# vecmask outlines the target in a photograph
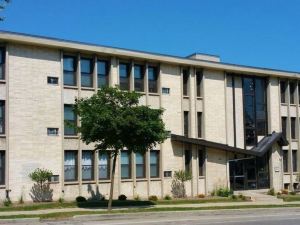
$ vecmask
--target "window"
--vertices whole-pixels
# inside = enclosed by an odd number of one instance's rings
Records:
[[[58,85],[58,77],[49,77],[48,75],[47,79],[47,83],[49,84]]]
[[[298,99],[300,105],[300,84],[298,84],[298,94],[299,98]]]
[[[130,179],[131,177],[131,155],[129,151],[121,151],[121,179]]]
[[[296,118],[294,117],[293,117],[291,119],[291,137],[292,139],[296,139],[296,125],[295,127],[296,122]]]
[[[164,177],[172,177],[172,171],[164,171]]]
[[[190,172],[191,172],[191,167],[192,155],[192,151],[188,149],[190,149],[190,146],[186,146],[185,149],[186,147],[185,152],[185,171]]]
[[[153,178],[159,177],[159,151],[155,150],[151,150],[153,151],[150,151],[150,177]]]
[[[283,150],[283,170],[284,172],[288,172],[288,151],[287,150]]]
[[[293,172],[298,172],[298,169],[297,166],[298,168],[297,163],[297,150],[292,150],[292,156],[293,168]]]
[[[144,90],[144,67],[140,65],[135,65],[134,68],[134,90],[137,91],[143,92]]]
[[[291,82],[290,82],[289,86],[291,87],[289,87],[290,93],[290,104],[295,104],[295,91],[296,87],[295,83]]]
[[[189,113],[188,111],[184,111],[184,136],[188,137],[189,133]]]
[[[5,55],[6,53],[5,48],[1,47],[0,50],[0,80],[4,80],[5,78]]]
[[[196,82],[197,88],[196,86],[197,90],[197,97],[202,97],[202,86],[201,88],[202,84],[202,81],[203,77],[202,70],[197,70],[196,73]]]
[[[77,173],[78,173],[77,169],[78,169],[77,151],[66,150],[64,156],[64,180],[67,181],[77,181],[78,179]]]
[[[158,89],[158,81],[157,83],[158,77],[158,72],[156,67],[153,67],[149,66],[148,69],[148,89],[150,93],[157,93]]]
[[[98,159],[98,167],[99,179],[101,180],[110,179],[110,160],[109,153],[107,152],[99,152]]]
[[[58,130],[60,129],[56,128],[47,128],[47,135],[50,136],[58,136]]]
[[[137,153],[135,154],[136,158],[136,178],[144,178],[146,177],[145,170],[145,154]]]
[[[183,94],[184,96],[188,96],[188,87],[189,75],[189,71],[186,69],[185,68],[182,72],[183,76]]]
[[[0,151],[0,185],[4,185],[5,183],[5,151]]]
[[[59,183],[59,175],[53,175],[47,180],[51,183]]]
[[[81,86],[84,87],[93,87],[93,64],[91,59],[81,58],[80,62],[81,68]]]
[[[64,129],[64,135],[76,135],[76,128],[72,126],[76,126],[77,124],[77,119],[75,114],[73,110],[73,106],[71,105],[64,105],[64,122],[65,120]]]
[[[77,85],[76,76],[76,72],[77,68],[76,63],[76,58],[72,56],[64,56],[63,59],[63,63],[64,81],[64,85],[75,86]]]
[[[5,134],[5,101],[0,101],[0,134]]]
[[[280,81],[280,87],[281,99],[281,103],[286,103],[286,82],[284,81]]]
[[[129,84],[129,77],[130,75],[129,64],[128,64],[123,63],[119,64],[119,71],[120,85],[120,89],[123,90],[128,90],[130,89]]]
[[[198,152],[198,164],[199,172],[199,176],[204,176],[204,172],[205,158],[205,150],[203,149],[199,149]]]
[[[170,94],[170,88],[162,87],[162,94]]]
[[[98,88],[100,88],[107,87],[109,84],[109,75],[108,62],[106,61],[102,61],[98,60],[97,65],[97,72],[98,84]]]
[[[92,180],[94,179],[94,155],[93,151],[82,151],[82,159],[81,164],[82,170],[82,179],[83,181]]]
[[[198,138],[201,138],[202,136],[202,112],[197,112],[197,124]]]
[[[282,117],[281,121],[282,119],[281,124],[282,122],[282,134],[286,139],[287,135],[287,131],[286,133],[287,129],[287,117]]]

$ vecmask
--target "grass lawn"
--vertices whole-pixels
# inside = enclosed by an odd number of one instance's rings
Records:
[[[0,212],[7,211],[29,211],[46,209],[63,208],[99,208],[103,207],[103,208],[107,207],[108,201],[104,200],[105,201],[89,201],[77,203],[75,202],[67,202],[61,203],[57,202],[41,203],[34,203],[19,205],[14,205],[7,207],[0,207]],[[142,200],[138,201],[134,200],[128,200],[124,201],[114,200],[113,202],[113,206],[124,207],[144,206],[161,205],[196,204],[204,203],[231,202],[240,202],[244,200],[240,199],[235,199],[223,197],[208,197],[201,199],[184,199],[168,200],[148,201]]]
[[[141,208],[137,209],[119,210],[114,210],[110,212],[105,211],[101,212],[97,211],[79,211],[67,212],[63,212],[44,214],[21,215],[4,216],[0,216],[0,219],[6,219],[29,218],[34,218],[38,217],[41,219],[59,219],[72,217],[76,215],[93,215],[116,214],[130,213],[153,212],[165,212],[180,211],[211,210],[232,209],[236,209],[259,208],[271,208],[294,207],[300,207],[300,204],[290,204],[285,205],[245,205],[233,206],[199,207],[186,207],[178,208],[174,207],[156,208]]]
[[[296,201],[300,201],[300,195],[282,195],[277,197],[283,199],[283,201],[288,202]]]

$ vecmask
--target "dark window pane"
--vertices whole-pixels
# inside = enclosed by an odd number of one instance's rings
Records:
[[[94,155],[92,151],[82,151],[82,159],[81,163],[82,171],[82,180],[93,180],[94,178]]]
[[[292,139],[296,139],[296,124],[295,126],[296,122],[296,118],[292,117],[291,120],[291,137]]]
[[[185,171],[190,172],[191,172],[191,165],[192,155],[192,151],[186,148],[190,148],[190,146],[186,146],[185,153]]]
[[[108,66],[108,63],[105,61],[98,61],[97,64],[97,74],[98,84],[98,88],[100,88],[105,87],[109,85]]]
[[[204,152],[206,152],[202,149],[199,149],[198,152],[198,164],[199,172],[199,176],[204,176],[204,171],[205,157]]]
[[[120,89],[123,90],[129,90],[129,72],[130,74],[129,68],[129,64],[119,64],[119,73],[120,85]]]
[[[150,177],[152,178],[159,177],[159,151],[150,151]]]
[[[287,118],[286,117],[282,117],[282,122],[281,120],[282,124],[282,133],[285,138],[287,138],[286,134],[287,134],[286,130],[287,132]]]
[[[184,69],[183,72],[183,95],[186,96],[188,95],[188,86],[189,74],[188,70]]]
[[[197,92],[197,97],[202,97],[202,93],[201,86],[202,80],[203,78],[202,71],[196,71],[196,76]]]
[[[57,85],[58,83],[58,77],[47,77],[47,80],[48,84],[53,84]]]
[[[290,89],[290,104],[295,104],[295,96],[294,95],[296,94],[294,94],[296,86],[295,87],[295,83],[291,82],[290,82],[289,86],[290,85],[289,89],[290,87],[289,91]]]
[[[293,172],[298,172],[297,163],[297,150],[293,150],[292,153],[292,157],[293,161],[292,159],[293,163]]]
[[[134,68],[134,87],[135,91],[144,91],[144,70],[143,66],[137,65],[135,65]]]
[[[92,87],[93,85],[93,79],[92,68],[93,68],[92,64],[92,60],[90,59],[83,59],[83,58],[80,60],[81,64],[81,86],[84,87]]]
[[[5,151],[0,151],[0,185],[4,185],[5,183]]]
[[[64,80],[64,85],[76,86],[76,58],[71,56],[64,56],[63,58],[63,62]]]
[[[189,134],[189,112],[188,111],[184,111],[184,136],[186,136],[186,138]]]
[[[136,155],[136,178],[145,178],[145,154],[138,153],[134,154]]]
[[[281,81],[280,83],[280,87],[281,99],[281,103],[286,103],[286,92],[285,94],[286,90],[286,82],[285,81]]]
[[[5,78],[5,48],[0,48],[0,80],[4,80]]]
[[[201,138],[202,136],[202,112],[197,112],[197,126],[198,130],[197,128],[198,132],[198,138]]]
[[[0,101],[0,134],[5,134],[5,101]]]
[[[76,126],[77,122],[77,118],[73,110],[73,109],[72,105],[64,105],[64,122],[65,120],[64,129],[64,135],[76,135],[76,128],[73,126]]]
[[[153,93],[157,93],[158,89],[157,78],[158,78],[157,69],[156,67],[148,67],[148,84],[149,92]]]
[[[128,151],[122,151],[121,154],[121,179],[130,179],[131,177],[131,161],[130,152]]]
[[[247,95],[254,95],[254,79],[252,78],[244,78],[243,81],[244,94]]]
[[[67,181],[75,181],[78,179],[77,172],[78,167],[77,160],[77,151],[65,151],[64,158],[64,180]]]
[[[284,172],[288,172],[288,151],[287,150],[283,150],[283,166]]]
[[[109,179],[110,177],[110,161],[109,154],[106,152],[100,152],[98,156],[98,167],[99,175],[99,179]]]

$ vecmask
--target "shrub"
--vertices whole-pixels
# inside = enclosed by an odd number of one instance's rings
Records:
[[[37,168],[33,172],[29,174],[29,176],[31,179],[31,180],[35,182],[31,190],[31,194],[30,194],[33,201],[38,202],[52,201],[53,191],[53,189],[50,189],[50,183],[48,182],[53,174],[50,170]]]
[[[85,197],[81,196],[77,196],[79,197],[76,197],[76,202],[86,202],[87,201]]]
[[[64,198],[60,197],[58,200],[58,201],[60,204],[64,203]]]
[[[281,192],[282,194],[287,195],[288,194],[288,190],[286,189],[282,189]]]
[[[12,204],[11,200],[8,198],[6,198],[3,203],[4,206],[7,207],[11,206]]]
[[[223,197],[228,197],[233,194],[233,191],[230,189],[226,187],[222,187],[218,188],[213,191],[215,193],[211,195],[213,196],[216,195],[216,196]]]
[[[292,195],[296,195],[296,193],[297,192],[293,191],[288,194]]]
[[[158,197],[156,195],[152,195],[150,196],[149,196],[148,200],[151,201],[158,201]]]
[[[123,201],[125,201],[127,198],[127,196],[123,194],[122,194],[118,196],[118,200]]]
[[[165,195],[164,200],[172,200],[172,197],[169,195]]]
[[[235,195],[231,195],[231,199],[236,200],[238,197]]]
[[[203,194],[198,194],[198,196],[196,197],[201,198],[205,198],[205,195]]]
[[[281,192],[277,192],[277,195],[280,196],[281,196],[282,193]]]
[[[270,195],[275,196],[275,192],[274,188],[272,188],[268,190],[267,194]]]
[[[136,195],[134,198],[135,201],[140,201],[141,199],[139,195]]]

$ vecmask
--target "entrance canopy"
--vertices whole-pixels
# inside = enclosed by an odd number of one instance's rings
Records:
[[[285,137],[283,137],[282,133],[273,132],[273,133],[266,136],[255,146],[252,148],[248,150],[240,148],[230,146],[226,144],[219,143],[200,139],[186,137],[181,135],[171,134],[171,140],[173,141],[180,142],[188,144],[193,144],[211,148],[214,148],[223,150],[236,153],[252,155],[261,157],[262,156],[277,142],[280,146],[284,146],[288,145],[288,142]]]

